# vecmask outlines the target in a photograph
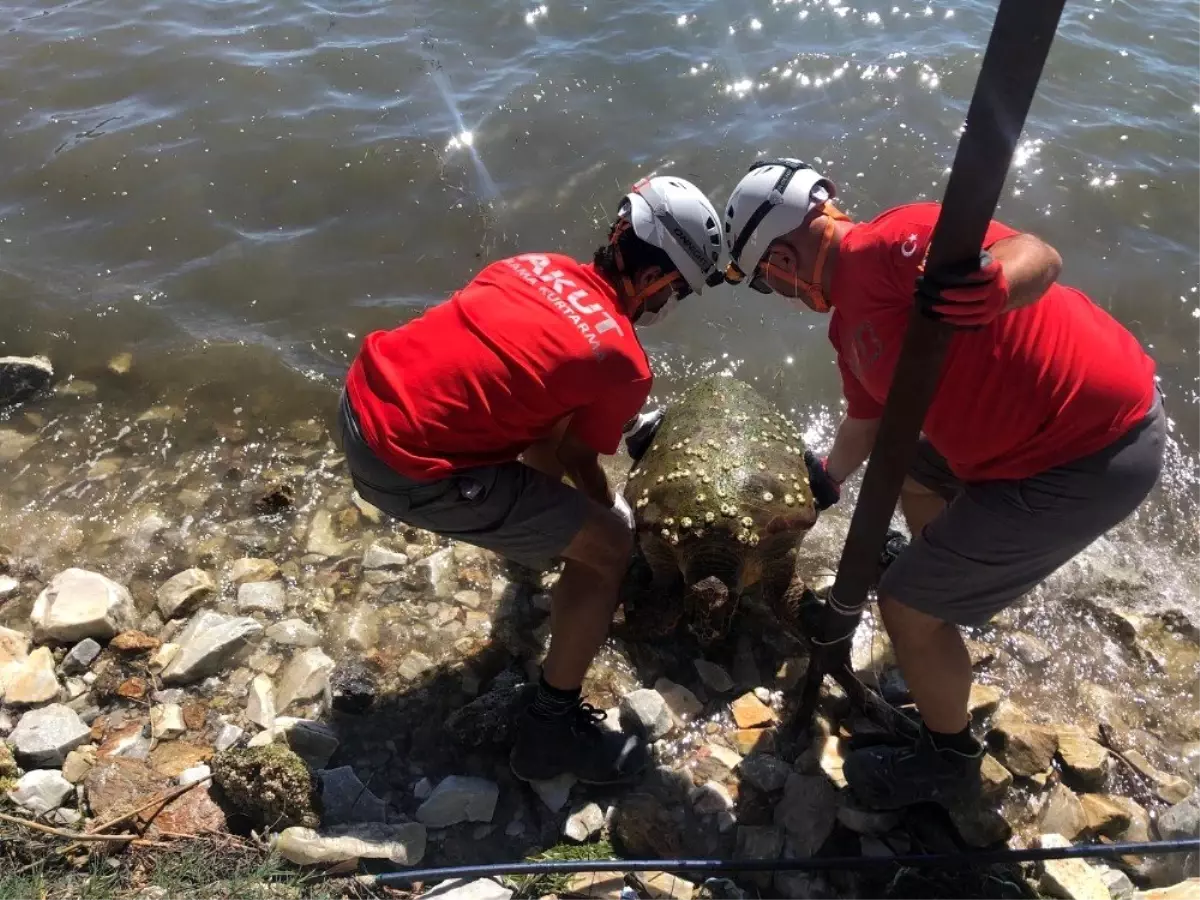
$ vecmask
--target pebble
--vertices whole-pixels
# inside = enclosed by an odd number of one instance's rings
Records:
[[[583,843],[598,835],[604,825],[605,815],[596,802],[590,802],[583,806],[573,811],[567,818],[563,826],[562,832],[564,836],[579,843]]]
[[[732,690],[734,686],[733,679],[725,669],[721,666],[703,659],[694,659],[693,664],[702,683],[711,690],[717,693],[726,693]]]
[[[15,787],[8,792],[8,796],[14,803],[38,816],[43,815],[62,804],[74,791],[74,786],[57,771],[52,769],[38,769],[26,773],[16,783]]]
[[[206,764],[201,763],[187,768],[178,776],[178,783],[180,787],[185,786],[203,781],[212,775],[210,767]]]
[[[231,723],[224,723],[214,740],[214,747],[218,752],[226,750],[236,745],[237,743],[245,733],[244,729]]]
[[[466,776],[449,776],[440,782],[427,800],[422,803],[416,814],[417,820],[430,827],[440,828],[464,822],[490,822],[493,816],[500,789],[495,783],[481,778]]]
[[[401,677],[409,681],[414,681],[418,679],[426,672],[433,668],[435,664],[433,660],[425,654],[414,650],[408,654],[400,664],[397,671]]]
[[[228,570],[228,578],[235,584],[270,581],[279,574],[279,567],[275,562],[269,559],[247,557],[233,561]]]
[[[284,670],[278,682],[276,693],[276,704],[278,711],[285,712],[294,702],[310,700],[328,692],[329,678],[335,666],[334,661],[318,648],[309,648],[297,653]]]
[[[296,646],[305,648],[316,646],[320,641],[320,632],[310,624],[301,619],[294,618],[284,620],[271,625],[265,630],[265,637],[278,644],[285,646]]]
[[[670,732],[673,724],[670,710],[665,699],[658,691],[651,689],[638,689],[624,696],[620,702],[621,721],[628,729],[642,729],[651,741],[658,740]]]
[[[65,675],[77,675],[87,671],[101,651],[101,646],[95,639],[87,638],[74,645],[62,662],[61,669]]]
[[[237,605],[239,613],[246,614],[259,612],[270,615],[282,613],[286,606],[286,594],[284,585],[281,581],[245,582],[239,588],[237,594]]]
[[[719,744],[714,743],[710,743],[704,746],[711,757],[719,762],[731,771],[737,768],[744,758],[741,755],[733,750]]]
[[[69,752],[62,765],[62,774],[65,779],[73,784],[81,783],[96,761],[98,753],[97,748],[93,745],[85,745]]]
[[[394,551],[380,544],[372,544],[365,552],[362,561],[363,569],[404,568],[409,565],[409,558],[405,553]]]
[[[771,700],[771,693],[769,689],[760,686],[753,689],[753,693],[755,697],[765,704],[769,704]]]
[[[125,587],[100,574],[79,568],[69,568],[54,576],[38,596],[30,613],[34,639],[39,642],[77,642],[86,638],[107,639],[132,626],[136,613],[132,597]]]
[[[182,707],[176,703],[169,703],[155,706],[150,709],[150,720],[153,738],[161,741],[172,740],[186,733],[186,726],[184,722]]]
[[[413,788],[413,794],[415,799],[419,801],[423,801],[429,798],[433,791],[433,784],[427,777],[423,777],[416,782]]]
[[[29,766],[61,766],[68,752],[89,741],[90,731],[73,709],[61,704],[52,704],[26,712],[7,740],[13,745],[18,760]]]
[[[247,719],[265,729],[273,728],[276,715],[274,692],[273,684],[268,676],[260,674],[254,677],[249,686],[247,699],[246,712]]]
[[[204,570],[197,568],[191,568],[174,575],[160,587],[157,593],[157,606],[165,619],[177,618],[191,614],[203,600],[215,592],[216,586],[211,576]]]

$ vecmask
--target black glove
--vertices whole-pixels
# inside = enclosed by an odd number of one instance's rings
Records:
[[[810,486],[816,507],[820,512],[837,503],[840,498],[841,483],[832,478],[828,473],[824,459],[819,458],[810,450],[806,450],[804,456],[805,463],[808,471]]]
[[[665,409],[658,409],[645,413],[641,413],[627,422],[623,430],[626,448],[631,458],[635,461],[640,460],[652,443],[665,415]]]

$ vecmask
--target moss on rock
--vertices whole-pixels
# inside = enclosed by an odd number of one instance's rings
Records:
[[[231,806],[238,812],[250,818],[256,826],[278,830],[292,826],[315,828],[320,823],[319,798],[315,777],[301,758],[281,743],[253,748],[233,748],[215,755],[211,764],[214,780]]]

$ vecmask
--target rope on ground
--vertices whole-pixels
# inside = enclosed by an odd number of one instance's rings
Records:
[[[938,854],[907,854],[888,857],[820,857],[747,860],[685,859],[639,860],[530,861],[481,865],[416,869],[378,874],[360,879],[363,883],[373,886],[399,887],[418,882],[435,882],[450,879],[493,877],[532,874],[568,874],[582,872],[636,872],[659,871],[674,873],[732,874],[739,873],[787,871],[863,870],[893,867],[934,868],[970,868],[1001,863],[1029,862],[1071,858],[1109,858],[1128,855],[1139,856],[1163,855],[1200,851],[1200,837],[1180,840],[1079,845],[1061,848],[1037,848]]]

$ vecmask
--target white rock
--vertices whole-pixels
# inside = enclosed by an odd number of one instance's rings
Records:
[[[40,647],[32,652],[23,663],[10,663],[7,668],[7,673],[0,673],[0,695],[8,705],[31,705],[43,703],[54,699],[58,696],[60,688],[56,675],[53,655],[48,647]]]
[[[26,712],[7,740],[13,744],[18,760],[28,766],[53,766],[62,764],[67,754],[73,749],[87,742],[90,731],[72,708],[61,704],[52,704]]]
[[[723,667],[703,659],[695,659],[693,664],[701,681],[711,690],[718,693],[725,693],[731,691],[734,686],[733,679]]]
[[[153,673],[158,674],[165,670],[181,649],[179,645],[170,641],[161,645],[157,650],[153,652],[148,662],[148,668]]]
[[[453,572],[454,568],[453,549],[448,547],[438,551],[420,560],[410,567],[406,573],[405,582],[409,587],[419,591],[431,591],[437,597],[450,597],[456,588]]]
[[[312,647],[317,645],[320,641],[320,634],[313,626],[301,619],[293,618],[273,624],[266,629],[265,636],[276,643],[285,646]]]
[[[719,782],[710,780],[703,785],[696,787],[691,791],[690,798],[696,812],[702,815],[714,814],[733,809],[735,804],[727,788]]]
[[[0,626],[0,672],[7,664],[15,662],[20,663],[27,658],[30,645],[30,641],[28,636],[18,631]]]
[[[249,617],[234,618],[215,613],[201,612],[195,616],[177,639],[180,649],[162,672],[163,681],[172,684],[185,684],[200,680],[221,671],[229,665],[235,655],[263,630],[262,625]]]
[[[622,700],[620,706],[622,722],[628,727],[643,729],[651,741],[664,737],[670,731],[673,724],[670,711],[663,696],[653,689],[638,689],[627,694]]]
[[[132,627],[136,613],[131,595],[126,588],[100,574],[77,568],[70,568],[57,574],[37,597],[31,615],[34,639],[38,641],[77,642],[88,637],[104,640]]]
[[[216,586],[211,576],[206,572],[198,568],[191,568],[176,574],[161,586],[157,593],[157,605],[164,618],[168,620],[188,615],[207,597],[215,592]]]
[[[276,696],[276,706],[279,712],[285,712],[294,702],[310,700],[324,694],[328,690],[329,677],[336,664],[320,648],[310,648],[297,653],[285,669],[279,680]]]
[[[182,707],[176,703],[168,703],[155,706],[150,709],[150,720],[153,738],[159,740],[172,740],[186,733],[186,727],[183,717]]]
[[[403,678],[410,681],[416,680],[427,671],[433,668],[435,664],[431,658],[419,651],[413,650],[401,662],[397,668],[397,673]]]
[[[430,796],[417,810],[417,820],[430,827],[440,828],[467,821],[474,822],[490,822],[493,816],[499,792],[498,786],[494,783],[481,778],[465,776],[449,776],[441,781]]]
[[[771,692],[765,687],[762,686],[754,688],[753,692],[756,698],[765,704],[770,705],[771,699]]]
[[[735,751],[719,744],[714,743],[710,743],[705,746],[710,756],[732,771],[736,769],[743,760],[743,757]]]
[[[1110,900],[1111,896],[1107,885],[1098,870],[1082,859],[1061,859],[1057,860],[1047,860],[1042,863],[1044,872],[1039,883],[1041,890],[1052,896],[1069,900]],[[1070,843],[1063,835],[1043,834],[1039,842],[1043,848],[1070,847]]]
[[[61,805],[74,791],[73,785],[62,776],[60,772],[52,769],[39,769],[28,772],[18,780],[14,789],[8,792],[8,797],[19,806],[39,816],[45,814]]]
[[[179,775],[177,781],[180,786],[185,786],[203,781],[211,776],[211,770],[208,765],[201,763],[186,769]]]
[[[401,552],[394,551],[380,544],[376,543],[371,545],[364,554],[362,564],[363,569],[400,568],[408,567],[409,559],[407,555]]]
[[[276,851],[284,858],[296,865],[327,865],[361,858],[384,859],[401,866],[413,866],[420,862],[426,852],[426,826],[416,823],[389,825],[378,823],[366,823],[331,828],[321,833],[309,828],[289,827],[280,834],[275,844]]]
[[[278,581],[244,582],[239,588],[237,594],[238,611],[243,614],[258,612],[273,614],[283,613],[286,605],[286,595],[283,583]]]
[[[320,509],[313,517],[308,532],[306,546],[307,553],[325,556],[340,556],[346,553],[351,546],[351,542],[343,542],[337,539],[333,531],[332,514],[328,509]]]
[[[479,900],[511,900],[514,892],[489,879],[480,879],[468,882],[460,879],[442,882],[422,895],[422,900]]]
[[[663,698],[671,712],[679,722],[684,723],[697,718],[703,710],[703,705],[689,689],[666,678],[660,678],[654,683],[654,688]]]
[[[557,812],[565,806],[569,798],[570,793],[577,781],[576,776],[567,771],[553,779],[530,782],[530,786],[539,797],[544,805],[552,812]]]
[[[10,576],[4,575],[0,577],[0,599],[7,599],[17,593],[20,587],[20,581]]]
[[[246,714],[248,719],[262,728],[267,729],[273,728],[276,715],[274,695],[274,689],[270,678],[262,673],[255,676],[249,687],[248,693]]]
[[[249,739],[246,745],[249,748],[255,748],[264,747],[275,743],[278,736],[274,729],[269,729],[260,732]]]
[[[279,572],[279,568],[272,560],[248,557],[235,560],[229,567],[227,576],[230,581],[239,585],[244,583],[269,581],[277,576]]]
[[[604,813],[596,803],[590,802],[571,813],[565,821],[562,831],[563,835],[570,839],[580,843],[586,842],[601,831],[604,825]]]
[[[380,629],[378,612],[368,603],[360,603],[341,621],[337,633],[341,646],[356,652],[366,652],[378,646]]]
[[[234,747],[245,733],[244,729],[231,723],[225,723],[214,740],[214,747],[218,752]]]

